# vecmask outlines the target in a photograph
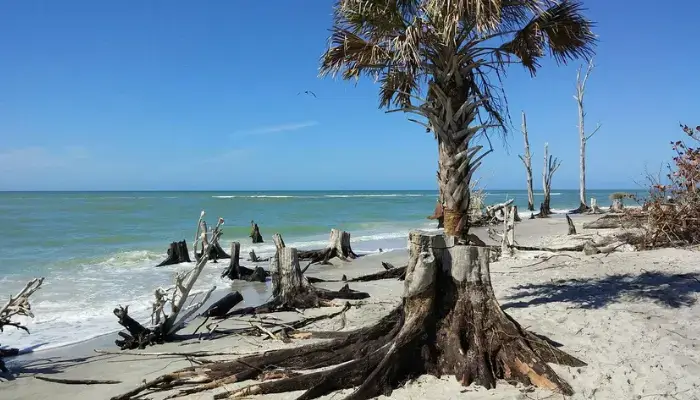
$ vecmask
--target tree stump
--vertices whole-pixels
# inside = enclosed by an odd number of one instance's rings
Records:
[[[261,234],[260,233],[258,225],[252,220],[251,221],[251,232],[249,236],[251,237],[253,245],[254,244],[259,243],[263,243],[263,239]]]
[[[0,372],[7,373],[9,373],[9,370],[7,369],[5,364],[3,360],[3,357],[13,357],[19,355],[19,349],[15,348],[0,348]]]
[[[610,208],[611,211],[616,213],[620,213],[624,212],[624,205],[622,199],[616,199],[613,199]]]
[[[330,233],[329,243],[325,249],[317,250],[299,251],[298,256],[300,259],[309,260],[313,263],[318,263],[327,264],[330,259],[336,257],[344,261],[357,258],[358,256],[352,249],[350,241],[350,233],[336,229],[332,229]]]
[[[231,254],[229,266],[223,271],[221,277],[227,277],[232,280],[241,280],[261,282],[265,282],[267,277],[271,274],[260,267],[256,267],[253,269],[247,268],[240,265],[240,242],[231,242]]]
[[[187,244],[185,240],[178,242],[172,242],[169,247],[167,251],[167,258],[159,264],[155,266],[157,267],[172,265],[187,262],[187,263],[191,262],[188,249]]]
[[[575,226],[572,220],[568,214],[566,214],[566,218],[568,227],[568,235],[573,235],[577,234]]]
[[[393,389],[410,379],[423,374],[454,375],[461,384],[467,386],[473,383],[492,389],[500,379],[534,385],[567,395],[574,393],[571,386],[557,376],[547,363],[584,366],[583,362],[550,345],[547,339],[529,332],[502,310],[494,294],[490,279],[488,248],[455,244],[453,238],[414,231],[409,234],[410,256],[404,287],[403,304],[373,326],[349,332],[341,338],[301,347],[275,350],[230,361],[208,364],[206,369],[186,369],[157,379],[143,387],[155,387],[162,382],[168,382],[167,388],[173,388],[172,381],[182,385],[194,381],[214,381],[218,385],[250,379],[260,379],[268,368],[298,371],[302,374],[271,381],[263,381],[226,394],[230,398],[305,390],[299,399],[314,399],[340,389],[355,388],[345,399],[363,400],[391,393]],[[281,252],[283,259],[295,258],[292,251]],[[288,279],[297,283],[297,277],[290,275]],[[180,393],[196,393],[196,388]]]
[[[590,208],[589,213],[594,214],[599,214],[602,212],[598,205],[597,204],[597,199],[593,197],[590,200],[591,205]]]

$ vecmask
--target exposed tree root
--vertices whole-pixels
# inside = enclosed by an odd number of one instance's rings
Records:
[[[356,388],[346,399],[362,400],[389,393],[403,381],[424,374],[440,375],[453,374],[463,386],[474,383],[490,388],[494,388],[498,379],[534,385],[567,395],[574,393],[571,387],[557,376],[547,363],[584,366],[582,361],[551,346],[548,341],[525,330],[500,308],[490,283],[488,249],[454,244],[441,236],[412,232],[410,236],[411,254],[407,272],[403,304],[373,326],[351,332],[342,338],[296,348],[278,350],[241,358],[237,360],[187,368],[146,383],[136,390],[112,399],[124,400],[147,391],[169,390],[177,386],[201,384],[181,391],[176,395],[192,394],[236,382],[264,378],[267,372],[292,370],[305,373],[257,383],[237,390],[217,395],[216,398],[235,398],[299,390],[306,390],[298,399],[314,399],[340,389]],[[332,366],[336,367],[314,373],[309,370]]]
[[[231,242],[231,253],[229,265],[222,273],[222,278],[226,277],[232,280],[241,280],[261,282],[265,282],[266,278],[270,276],[269,272],[260,267],[255,267],[254,270],[240,265],[240,242]]]
[[[157,265],[156,267],[171,265],[187,262],[191,262],[188,249],[187,244],[185,240],[178,242],[172,242],[169,246],[166,259]]]

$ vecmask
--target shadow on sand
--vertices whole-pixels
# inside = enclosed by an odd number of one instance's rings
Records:
[[[522,308],[534,305],[558,302],[569,303],[576,307],[588,309],[598,309],[612,303],[628,300],[651,300],[663,306],[672,308],[687,307],[696,303],[697,299],[695,294],[700,292],[700,273],[668,274],[660,272],[645,272],[639,275],[623,274],[611,275],[604,278],[593,280],[585,280],[575,279],[554,281],[549,283],[521,285],[516,287],[517,293],[506,297],[507,302],[502,303],[502,309],[515,308]]]

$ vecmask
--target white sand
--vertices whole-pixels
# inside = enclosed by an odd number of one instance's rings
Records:
[[[493,263],[491,269],[494,288],[503,308],[525,327],[562,344],[564,350],[588,363],[587,367],[571,368],[554,365],[555,371],[572,385],[576,393],[573,399],[700,399],[700,351],[697,333],[700,329],[700,307],[697,302],[700,285],[697,253],[689,250],[665,249],[645,252],[624,252],[605,255],[585,256],[581,253],[567,253],[548,258],[552,253],[520,252],[516,256]],[[19,375],[15,380],[0,383],[0,399],[105,399],[133,388],[143,381],[191,364],[178,357],[151,357],[120,355],[94,355],[93,347],[116,350],[114,345],[102,338],[74,346],[38,353],[9,363]],[[394,391],[391,399],[559,399],[563,397],[544,390],[512,386],[502,381],[494,391],[478,387],[463,387],[451,376],[439,378],[424,376]],[[399,303],[403,283],[395,280],[351,284],[352,289],[370,292],[371,298],[347,312],[345,330],[371,324]],[[566,236],[566,221],[562,218],[522,222],[515,228],[518,244],[555,247],[580,243],[581,238],[597,234],[581,229],[581,222],[592,216],[574,217],[579,233],[578,238]],[[311,340],[297,340],[290,344],[253,337],[228,336],[220,339],[200,341],[196,339],[147,348],[147,352],[211,350],[246,353],[280,347],[311,343]],[[405,265],[407,257],[405,250],[364,257],[347,264],[310,270],[309,275],[337,279],[343,274],[353,277],[382,270],[380,261],[388,261],[398,266]],[[118,385],[73,386],[39,381],[33,378],[34,374],[69,379],[115,379],[124,381]],[[322,330],[339,329],[340,320],[328,320],[315,325],[312,329]],[[301,394],[297,392],[264,397],[274,399],[290,399]],[[212,399],[210,392],[188,397],[194,399]],[[307,315],[326,313],[333,309],[306,310]],[[328,288],[338,288],[341,284],[329,283]],[[223,322],[220,327],[233,326],[232,322]],[[474,230],[484,239],[483,230]],[[607,229],[599,234],[611,234]],[[326,398],[341,398],[337,394]]]

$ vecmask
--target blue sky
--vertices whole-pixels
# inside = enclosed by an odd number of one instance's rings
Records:
[[[208,189],[227,190],[304,189],[435,189],[436,145],[431,135],[399,114],[386,114],[377,108],[377,87],[372,81],[349,82],[318,78],[318,60],[325,47],[331,20],[332,0],[262,1],[213,1],[202,3],[179,1],[62,1],[4,0],[0,8],[0,190],[109,190]],[[700,4],[686,0],[676,0],[674,7],[661,7],[649,0],[634,3],[595,0],[586,2],[600,40],[586,98],[588,127],[603,124],[588,146],[588,188],[634,188],[646,168],[654,170],[671,155],[667,142],[681,137],[677,122],[698,125],[697,69],[700,64],[696,25]],[[498,143],[479,173],[488,188],[524,188],[524,170],[517,156],[523,150],[519,130],[520,110],[527,111],[536,187],[541,187],[542,145],[548,140],[551,152],[564,161],[552,184],[557,190],[578,187],[577,111],[573,96],[577,64],[560,67],[546,60],[535,79],[519,66],[512,67],[505,82],[514,127],[505,147]],[[319,96],[296,95],[307,89]]]

